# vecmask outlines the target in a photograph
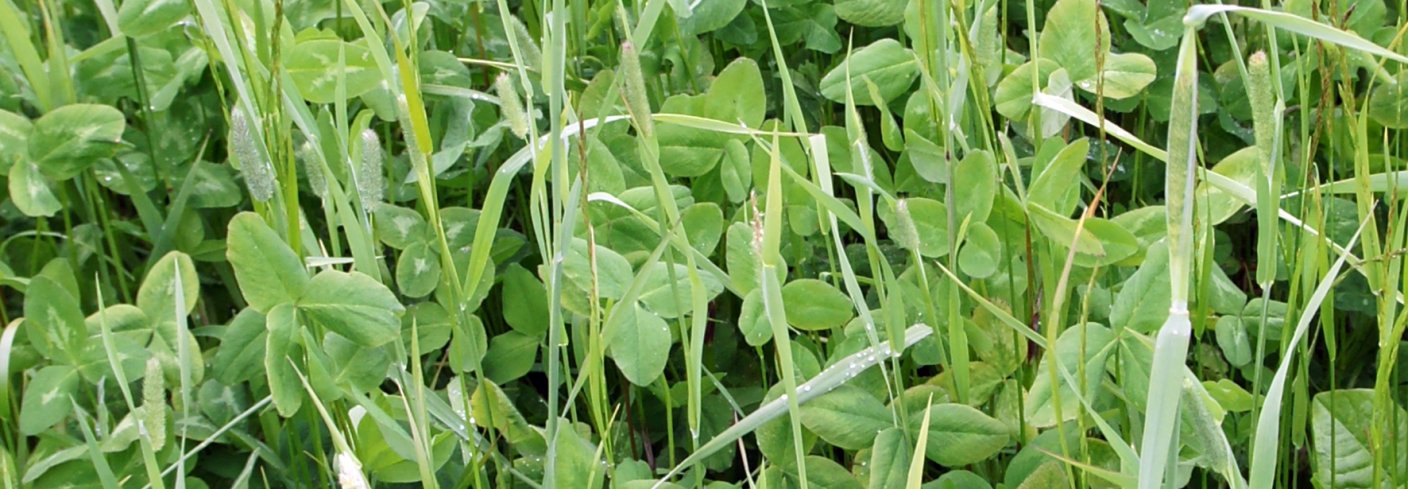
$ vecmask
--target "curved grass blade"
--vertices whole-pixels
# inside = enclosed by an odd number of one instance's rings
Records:
[[[658,489],[673,477],[751,432],[767,422],[789,412],[789,404],[794,401],[799,405],[821,396],[844,384],[858,374],[883,361],[900,354],[906,349],[932,333],[932,328],[924,324],[915,324],[906,330],[902,347],[894,350],[889,342],[862,350],[842,359],[810,380],[798,386],[797,397],[787,399],[779,398],[763,405],[701,446],[655,483],[653,489]]]
[[[1314,312],[1318,310],[1335,282],[1341,268],[1346,263],[1347,255],[1342,254],[1329,269],[1306,303],[1281,363],[1273,377],[1257,421],[1255,436],[1253,441],[1251,459],[1251,470],[1249,487],[1253,489],[1271,488],[1274,481],[1276,461],[1278,457],[1281,408],[1284,392],[1285,382],[1298,344],[1302,340],[1315,316]],[[1352,247],[1369,221],[1365,220],[1350,239],[1349,245]]]

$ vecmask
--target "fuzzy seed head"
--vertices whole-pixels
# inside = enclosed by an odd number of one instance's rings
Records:
[[[340,489],[370,489],[370,485],[365,476],[362,472],[361,465],[351,454],[344,452],[339,452],[334,459],[334,463],[337,474],[338,482]]]
[[[622,84],[621,91],[627,108],[635,122],[638,130],[642,136],[649,137],[653,136],[653,123],[651,117],[651,111],[638,52],[632,43],[624,42],[621,48],[620,71],[622,78]]]
[[[363,208],[370,210],[384,199],[383,156],[381,144],[377,133],[370,129],[364,129],[361,134],[361,163],[356,174],[356,181]]]
[[[919,245],[918,232],[912,215],[907,205],[907,199],[899,199],[896,204],[896,215],[897,225],[895,230],[893,230],[893,238],[902,246],[910,250],[919,250]]]
[[[154,450],[160,450],[165,440],[166,407],[164,381],[163,372],[159,360],[154,357],[147,360],[146,371],[143,381],[143,404],[137,411],[137,415],[146,431],[146,436],[151,440]]]
[[[500,113],[506,119],[513,134],[522,139],[526,139],[529,131],[529,124],[522,101],[510,77],[506,72],[496,77],[495,86],[497,94],[500,99]]]
[[[297,153],[298,159],[303,162],[305,172],[312,192],[321,199],[325,199],[327,191],[327,184],[325,176],[321,168],[315,161],[316,156],[311,141],[305,141],[300,147]]]
[[[272,198],[275,188],[275,176],[270,162],[263,158],[258,148],[256,139],[249,120],[242,110],[236,109],[231,113],[231,126],[229,140],[232,154],[239,165],[239,169],[244,177],[252,198],[261,202],[267,201]]]
[[[521,20],[511,14],[508,19],[523,62],[528,66],[537,67],[541,66],[542,53],[536,41]]]
[[[1258,51],[1249,57],[1248,64],[1248,73],[1249,77],[1247,89],[1253,114],[1254,132],[1257,145],[1262,148],[1264,158],[1269,159],[1270,155],[1270,146],[1274,144],[1274,100],[1272,83],[1269,64],[1265,52]]]

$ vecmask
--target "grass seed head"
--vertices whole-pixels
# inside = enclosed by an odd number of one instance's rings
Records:
[[[159,360],[153,357],[148,359],[143,384],[143,403],[137,414],[140,418],[148,436],[151,441],[154,450],[160,450],[166,438],[165,433],[166,413],[165,392],[163,372]]]
[[[647,94],[638,51],[631,42],[624,42],[621,47],[620,71],[623,78],[623,82],[621,90],[628,110],[635,121],[638,130],[642,136],[648,138],[653,136],[653,123],[651,117],[651,110]]]
[[[235,109],[231,115],[231,124],[229,140],[232,154],[238,162],[240,171],[244,178],[252,198],[261,202],[267,201],[272,198],[275,187],[275,179],[270,162],[263,158],[258,148],[254,134],[247,116],[240,109]]]
[[[508,73],[502,73],[496,78],[495,88],[500,101],[500,113],[506,119],[513,134],[522,139],[526,139],[529,131],[529,124],[523,103]]]
[[[357,185],[363,207],[369,210],[384,199],[383,157],[381,144],[377,133],[370,129],[364,129],[361,134],[360,141],[362,146],[360,164],[356,177]]]
[[[311,141],[305,141],[300,147],[297,153],[298,159],[303,162],[305,172],[312,192],[321,199],[326,198],[327,188],[327,182],[322,170],[319,165],[314,164],[313,160],[316,156]]]

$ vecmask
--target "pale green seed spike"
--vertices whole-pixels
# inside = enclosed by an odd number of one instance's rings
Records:
[[[1258,51],[1250,56],[1247,65],[1249,78],[1247,88],[1248,94],[1253,116],[1255,140],[1258,146],[1264,148],[1270,146],[1274,138],[1273,108],[1274,104],[1273,89],[1269,64],[1266,53],[1262,51]],[[1269,154],[1264,151],[1262,157],[1264,164],[1269,161]]]
[[[1174,307],[1187,304],[1193,247],[1192,212],[1195,171],[1197,167],[1197,99],[1196,44],[1190,40],[1196,38],[1193,29],[1187,29],[1181,44],[1173,91],[1168,136],[1168,162],[1166,176],[1166,199],[1171,291]]]
[[[1171,305],[1168,318],[1157,334],[1150,377],[1146,417],[1140,456],[1139,489],[1154,489],[1162,486],[1165,473],[1177,453],[1175,440],[1179,418],[1179,407],[1184,370],[1191,333],[1187,302],[1192,254],[1192,212],[1196,150],[1196,35],[1193,27],[1185,28],[1181,43],[1171,105],[1166,192]]]
[[[893,237],[900,245],[909,250],[916,250],[919,248],[918,233],[912,214],[907,205],[907,199],[898,199],[895,204],[897,225]]]
[[[653,138],[653,122],[638,51],[631,42],[624,42],[621,47],[620,71],[622,79],[621,94],[641,136],[645,138]]]
[[[298,159],[303,162],[305,172],[308,179],[310,189],[315,195],[321,199],[325,199],[327,194],[327,184],[325,176],[320,165],[316,164],[314,150],[311,141],[305,141],[297,152]]]
[[[510,15],[507,17],[520,52],[519,53],[524,64],[531,69],[537,69],[541,67],[541,63],[542,53],[536,41],[521,20],[514,16]]]
[[[239,165],[240,171],[245,180],[251,196],[256,201],[265,202],[272,198],[275,187],[275,178],[269,162],[263,158],[258,148],[251,122],[242,110],[236,109],[231,113],[229,142],[232,153]]]
[[[375,131],[366,128],[360,134],[361,151],[360,166],[356,174],[356,181],[362,204],[364,208],[370,210],[383,200],[384,195],[383,158],[383,152],[379,138]]]
[[[334,463],[337,473],[339,489],[369,489],[370,485],[362,471],[362,467],[359,461],[348,452],[340,452],[335,456]]]
[[[161,451],[166,438],[165,433],[166,411],[164,380],[163,374],[159,360],[154,357],[147,360],[145,376],[143,382],[143,403],[137,414],[155,451]]]
[[[496,77],[495,86],[496,92],[500,100],[500,113],[506,119],[513,134],[521,139],[526,139],[529,131],[528,119],[521,99],[510,77],[506,72]]]
[[[1252,55],[1248,61],[1247,91],[1253,115],[1255,141],[1261,156],[1256,185],[1258,191],[1257,208],[1258,232],[1258,256],[1263,257],[1262,263],[1271,265],[1257,267],[1257,282],[1265,288],[1275,280],[1276,271],[1275,260],[1268,259],[1277,253],[1277,218],[1276,211],[1279,206],[1278,188],[1274,183],[1278,177],[1276,173],[1276,134],[1278,123],[1275,116],[1275,107],[1270,69],[1266,53],[1258,52]]]

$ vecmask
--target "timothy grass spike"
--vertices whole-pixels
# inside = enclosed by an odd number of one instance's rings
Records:
[[[258,148],[255,132],[252,128],[252,123],[242,110],[236,109],[231,112],[229,142],[232,154],[238,162],[240,171],[244,177],[251,197],[260,202],[266,202],[272,198],[276,185],[273,169],[269,161],[263,157]]]
[[[523,103],[508,73],[501,73],[495,80],[496,93],[499,98],[501,115],[506,119],[513,134],[522,139],[527,139],[529,131],[529,124]]]
[[[640,62],[639,54],[633,43],[626,42],[621,45],[620,73],[622,78],[621,92],[627,108],[643,138],[653,138],[653,122],[650,115],[651,111]]]

